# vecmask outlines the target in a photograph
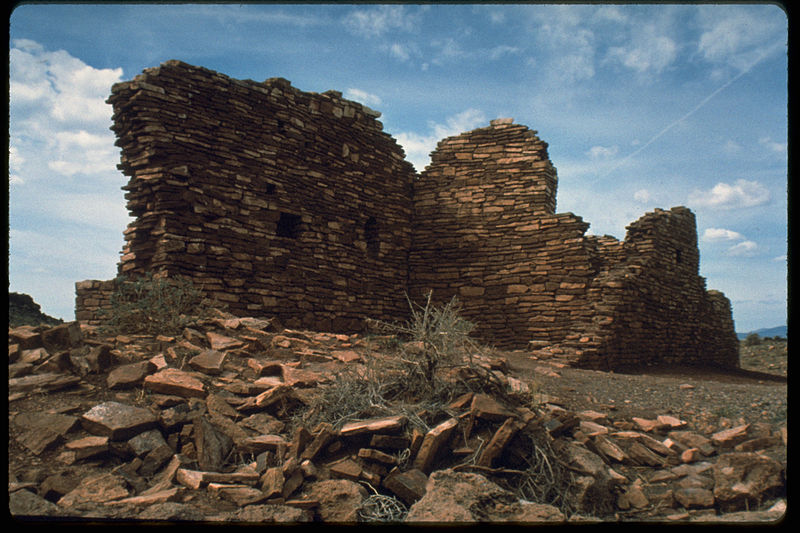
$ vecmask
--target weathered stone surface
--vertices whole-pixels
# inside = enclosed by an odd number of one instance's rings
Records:
[[[106,453],[109,449],[109,440],[108,436],[90,436],[81,439],[77,439],[67,443],[64,447],[68,450],[74,451],[78,460]]]
[[[226,359],[226,353],[215,349],[207,350],[193,357],[189,361],[189,365],[196,370],[211,375],[217,375],[221,373],[223,365]]]
[[[122,389],[131,388],[140,385],[148,375],[155,370],[155,365],[149,361],[142,361],[117,367],[110,372],[107,377],[107,384],[110,389]]]
[[[18,518],[29,517],[68,517],[74,514],[68,510],[66,510],[28,490],[18,490],[9,493],[8,498],[8,510],[12,517]]]
[[[416,302],[432,290],[437,304],[460,294],[465,317],[479,324],[476,333],[496,345],[525,347],[531,340],[549,343],[542,350],[557,350],[575,365],[597,368],[656,361],[668,363],[704,360],[735,368],[738,354],[729,300],[717,291],[707,291],[698,271],[699,257],[695,216],[688,208],[656,209],[628,225],[625,241],[585,234],[590,225],[571,213],[556,213],[557,173],[549,158],[546,143],[526,126],[501,121],[439,141],[427,168],[417,175],[397,142],[383,131],[376,113],[332,90],[322,94],[301,91],[282,80],[239,80],[178,61],[169,61],[114,86],[108,101],[114,108],[114,128],[122,151],[120,168],[130,179],[125,193],[134,221],[126,231],[119,273],[182,272],[203,287],[207,297],[222,300],[235,315],[273,315],[289,326],[335,331],[360,330],[366,316],[387,321],[407,318],[406,292]],[[76,283],[76,317],[83,321],[100,322],[99,310],[109,307],[113,283],[90,280]],[[221,351],[244,347],[247,342],[214,332],[202,341]],[[214,320],[226,333],[243,327],[238,319],[225,316]],[[294,350],[300,343],[281,339],[274,346]]]
[[[79,508],[88,504],[99,503],[103,503],[127,497],[129,496],[129,492],[123,479],[119,476],[109,473],[102,473],[96,475],[90,476],[82,480],[78,486],[58,500],[58,506],[66,508]]]
[[[705,508],[713,506],[715,502],[714,498],[714,494],[711,490],[695,487],[682,487],[674,490],[674,496],[678,503],[687,509],[698,508]]]
[[[256,525],[267,523],[281,523],[286,524],[301,523],[305,523],[313,521],[313,513],[308,510],[302,509],[288,505],[278,504],[252,504],[240,509],[226,517],[226,521]]]
[[[452,433],[459,423],[457,419],[451,418],[441,423],[433,428],[426,434],[414,461],[413,467],[420,470],[425,473],[430,473],[434,462]]]
[[[394,494],[407,505],[412,505],[423,497],[425,493],[428,476],[418,469],[411,469],[407,471],[396,470],[389,473],[383,481],[383,486]]]
[[[341,479],[335,480],[319,481],[311,484],[309,488],[303,491],[303,499],[319,501],[319,516],[323,522],[332,523],[352,523],[357,521],[357,510],[362,501],[367,495],[366,489],[354,481]]]
[[[126,440],[155,426],[157,422],[156,416],[148,410],[111,401],[99,404],[82,415],[81,422],[86,430],[96,435],[107,436],[112,441]]]
[[[714,433],[711,437],[711,441],[713,444],[722,448],[731,448],[747,439],[747,433],[750,426],[749,423]]]
[[[783,487],[783,471],[780,463],[766,456],[755,453],[739,452],[723,454],[713,465],[714,487],[713,494],[720,508],[728,511],[744,509],[747,504],[760,501],[765,497],[773,495]]]
[[[233,440],[224,433],[220,431],[208,420],[204,417],[200,417],[194,424],[194,433],[195,437],[194,441],[198,464],[202,470],[211,471],[220,471],[233,446]]]
[[[205,385],[199,380],[190,374],[186,372],[173,368],[166,368],[166,369],[146,377],[144,382],[147,389],[159,393],[175,395],[188,398],[194,397],[199,398],[205,397],[206,392]]]
[[[562,522],[566,519],[561,512],[551,506],[540,504],[532,504],[522,505],[516,497],[478,474],[441,470],[435,472],[429,477],[425,494],[421,499],[412,505],[405,519],[405,523],[456,523],[497,522]]]
[[[519,429],[513,418],[508,418],[494,434],[477,460],[476,464],[480,466],[491,467],[493,463],[500,455],[511,439],[515,436]]]
[[[401,415],[345,423],[339,431],[339,434],[344,437],[350,437],[367,433],[393,433],[399,431],[404,426],[407,421],[406,417]]]

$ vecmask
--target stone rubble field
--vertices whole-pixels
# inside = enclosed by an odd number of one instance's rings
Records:
[[[269,320],[218,314],[198,322],[178,336],[104,335],[100,329],[72,322],[55,326],[21,326],[9,329],[9,512],[15,520],[279,523],[315,522],[338,523],[374,522],[443,523],[506,522],[537,523],[647,521],[664,522],[777,522],[785,513],[787,426],[756,420],[714,429],[695,427],[668,412],[650,419],[594,410],[571,411],[558,404],[558,399],[537,394],[536,381],[515,375],[503,353],[482,354],[444,371],[443,380],[452,383],[453,396],[441,404],[377,406],[329,422],[317,414],[343,405],[325,405],[343,377],[360,371],[365,385],[376,362],[396,354],[401,341],[383,336],[333,334],[285,329]]]

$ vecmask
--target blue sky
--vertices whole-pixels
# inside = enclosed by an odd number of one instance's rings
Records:
[[[418,170],[422,170],[439,139],[487,125],[492,118],[509,117],[539,132],[558,171],[557,212],[574,212],[591,224],[589,233],[625,238],[625,226],[657,207],[688,206],[697,215],[702,277],[731,299],[737,332],[787,323],[787,167],[788,163],[787,16],[776,4],[730,5],[352,4],[171,4],[20,5],[10,16],[9,237],[9,290],[28,293],[51,315],[73,321],[75,281],[114,278],[128,218],[122,187],[128,180],[115,168],[120,156],[110,129],[112,109],[105,102],[113,83],[126,80],[169,59],[177,59],[240,79],[287,78],[299,90],[321,92],[332,89],[381,112],[385,131],[396,137]]]

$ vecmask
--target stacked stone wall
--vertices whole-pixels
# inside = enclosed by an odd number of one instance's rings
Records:
[[[557,174],[537,133],[508,119],[493,120],[489,126],[442,140],[431,155],[431,164],[418,177],[395,140],[383,132],[378,113],[331,90],[323,94],[301,92],[279,77],[262,82],[235,80],[209,70],[172,60],[112,88],[114,127],[122,153],[119,168],[131,179],[124,189],[133,221],[127,230],[118,274],[128,277],[146,274],[188,277],[208,296],[240,315],[276,317],[287,326],[346,332],[362,329],[364,319],[401,320],[409,317],[406,295],[421,303],[430,291],[436,304],[458,297],[465,317],[477,323],[477,337],[499,347],[536,347],[540,356],[556,355],[579,367],[604,368],[650,364],[704,363],[738,367],[738,349],[729,302],[721,293],[707,291],[700,275],[695,216],[684,206],[648,213],[628,226],[626,239],[585,234],[590,225],[572,213],[556,213]],[[76,319],[89,323],[102,322],[100,311],[109,305],[112,282],[89,281],[76,284]]]
[[[235,80],[209,70],[171,61],[114,87],[109,101],[114,107],[114,127],[122,152],[120,168],[131,180],[125,188],[129,211],[136,219],[127,230],[119,273],[127,276],[151,272],[161,275],[183,275],[192,278],[196,286],[237,314],[265,314],[278,317],[288,325],[343,330],[357,329],[364,315],[383,319],[396,318],[407,310],[404,293],[407,276],[407,254],[410,243],[411,193],[415,173],[398,144],[384,132],[375,112],[332,91],[322,94],[301,92],[279,77],[262,83]]]

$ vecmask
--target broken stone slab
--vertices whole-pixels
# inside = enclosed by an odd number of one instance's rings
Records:
[[[470,407],[470,414],[477,418],[490,421],[504,421],[510,417],[514,417],[514,414],[490,396],[485,394],[474,394]]]
[[[257,472],[234,472],[226,473],[206,471],[201,471],[178,467],[176,470],[175,477],[178,482],[188,488],[195,490],[209,483],[218,483],[225,484],[254,486],[258,484],[260,476]]]
[[[353,350],[335,350],[330,353],[333,357],[345,363],[350,363],[362,360],[361,355],[357,352]]]
[[[711,490],[695,487],[681,487],[674,490],[674,498],[680,505],[687,509],[705,508],[712,507],[715,502],[714,494]]]
[[[414,460],[413,467],[425,473],[430,473],[434,463],[437,459],[439,454],[443,449],[450,437],[453,431],[458,425],[458,420],[453,417],[439,424],[426,433]]]
[[[37,456],[46,451],[54,448],[63,442],[64,436],[58,432],[46,427],[35,427],[17,435],[16,440]]]
[[[313,521],[313,513],[311,510],[302,508],[297,505],[291,505],[289,501],[282,504],[250,504],[230,514],[225,520],[229,520],[237,523],[252,524],[252,525],[263,524],[283,523],[290,524],[304,523]],[[318,502],[312,502],[314,507],[318,506]]]
[[[364,479],[364,471],[361,465],[353,459],[346,457],[329,465],[329,470],[332,477],[357,481]]]
[[[358,457],[367,461],[375,462],[386,465],[393,466],[397,464],[397,458],[391,455],[373,448],[361,448],[358,452]]]
[[[282,366],[280,362],[271,360],[264,361],[253,358],[248,358],[247,363],[248,367],[255,371],[256,377],[271,376],[276,376],[281,374],[282,370]]]
[[[186,372],[173,368],[166,368],[156,373],[148,376],[144,380],[145,388],[154,392],[179,396],[186,398],[204,398],[206,394],[205,385],[199,380],[190,374]]]
[[[475,463],[479,466],[491,467],[496,459],[501,455],[506,446],[517,433],[520,429],[513,418],[508,418],[494,434]]]
[[[253,437],[249,437],[238,442],[236,446],[237,451],[248,453],[259,454],[267,451],[276,452],[280,449],[285,449],[289,443],[281,435],[260,435]]]
[[[21,350],[36,348],[42,346],[41,341],[41,333],[36,326],[24,325],[9,329],[9,342],[17,344]]]
[[[245,485],[218,483],[212,482],[207,485],[207,492],[213,496],[222,497],[242,507],[248,505],[262,503],[267,499],[265,494],[260,489]]]
[[[52,392],[72,387],[80,383],[81,379],[76,376],[51,372],[45,372],[9,379],[8,382],[9,393],[25,393],[39,390]]]
[[[80,345],[82,338],[82,333],[78,322],[72,321],[52,327],[41,332],[41,338],[42,346],[52,353],[63,350],[68,350],[76,347]]]
[[[285,478],[281,467],[276,466],[268,468],[262,475],[259,480],[261,490],[267,499],[275,498],[282,496]]]
[[[118,441],[127,440],[142,432],[155,427],[157,423],[157,418],[153,413],[146,409],[131,406],[117,402],[109,401],[95,406],[81,416],[81,423],[88,432],[97,435],[106,436],[112,441]]]
[[[79,460],[107,453],[109,450],[109,438],[106,436],[91,436],[68,442],[65,446],[66,449],[75,453],[75,458]]]
[[[768,497],[772,496],[784,487],[782,465],[768,456],[750,452],[734,452],[721,455],[713,466],[714,486],[714,496],[721,509],[727,511],[741,510],[752,504],[762,501]]]
[[[370,441],[369,446],[374,448],[396,450],[402,450],[410,447],[410,438],[406,436],[396,435],[373,434]]]
[[[142,432],[127,440],[127,447],[134,456],[138,457],[142,457],[158,447],[165,446],[167,445],[161,432],[157,429],[150,429]]]
[[[312,436],[312,440],[308,444],[300,455],[299,459],[304,460],[309,460],[313,461],[330,443],[337,435],[333,429],[331,424],[325,423],[321,423]]]
[[[428,476],[418,469],[412,469],[405,471],[396,469],[388,473],[382,482],[382,486],[390,491],[407,505],[412,505],[422,498],[425,493]]]
[[[402,415],[396,415],[394,416],[384,417],[346,423],[342,427],[339,431],[339,435],[343,437],[351,437],[364,434],[373,433],[397,433],[404,427],[407,422],[407,418]]]
[[[247,343],[242,340],[212,332],[207,332],[205,335],[208,342],[212,350],[222,351],[231,350],[244,347]]]
[[[426,485],[426,491],[423,497],[411,506],[404,522],[409,523],[464,523],[493,522],[516,523],[558,523],[566,521],[563,513],[551,505],[522,502],[515,496],[479,474],[441,470],[431,474]]]
[[[749,424],[745,424],[739,426],[720,431],[711,435],[711,442],[715,445],[721,448],[731,448],[747,439]]]
[[[710,456],[716,453],[713,443],[707,437],[691,431],[681,430],[678,430],[667,433],[669,438],[681,444],[687,448],[698,448],[702,454],[706,456]]]
[[[257,395],[248,399],[236,408],[240,412],[250,412],[268,409],[277,403],[296,398],[292,388],[284,384],[280,384]]]
[[[112,473],[101,473],[84,478],[77,487],[58,500],[57,505],[64,508],[75,509],[88,505],[107,502],[128,497],[129,493],[123,478]]]
[[[358,521],[357,511],[362,502],[367,495],[366,489],[356,482],[345,479],[333,479],[311,483],[302,491],[302,499],[319,503],[317,513],[322,522],[339,523],[354,523]]]
[[[220,471],[224,465],[226,460],[234,445],[233,441],[230,437],[220,430],[205,417],[201,417],[194,422],[194,443],[198,464],[203,471]]]
[[[25,412],[16,414],[12,421],[13,425],[21,429],[46,428],[54,432],[64,435],[76,429],[80,426],[80,419],[74,416],[57,413],[40,412],[35,411],[33,412]]]
[[[150,506],[161,503],[179,501],[182,497],[185,490],[180,487],[172,487],[158,491],[106,502],[105,505],[112,505],[119,506],[128,505],[136,507],[143,506]]]
[[[139,362],[122,365],[112,370],[108,375],[106,380],[108,388],[113,389],[125,389],[134,387],[141,384],[147,376],[155,370],[155,365],[149,361],[141,361]]]
[[[226,353],[215,349],[206,350],[197,355],[196,355],[189,360],[189,365],[196,370],[203,373],[211,375],[217,375],[221,374],[227,355]]]

